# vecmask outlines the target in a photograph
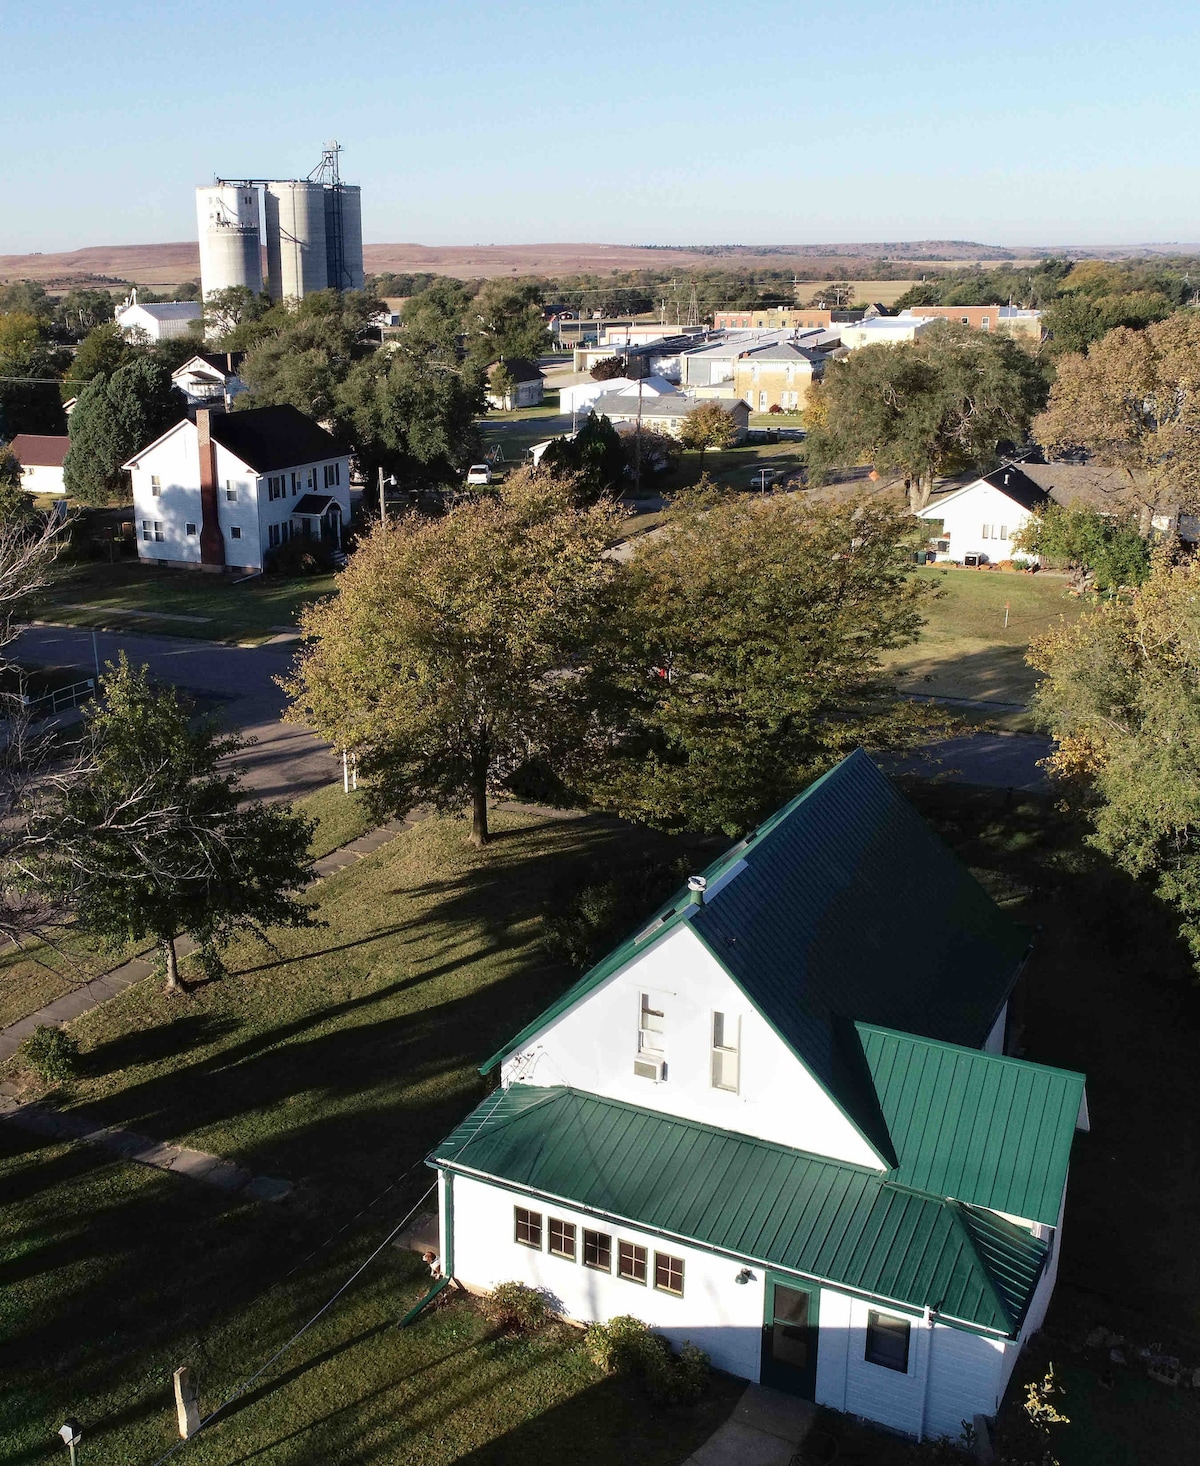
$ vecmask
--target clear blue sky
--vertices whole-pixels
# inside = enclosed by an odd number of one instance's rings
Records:
[[[637,0],[508,1],[254,0],[220,5],[0,0],[4,84],[0,92],[0,253],[194,238],[193,188],[214,176],[305,176],[330,136],[344,143],[343,176],[362,185],[366,242],[501,243],[578,240],[632,243],[783,243],[954,238],[1006,243],[1117,243],[1200,240],[1196,62],[1200,6],[1192,3],[1061,3],[850,0],[837,7],[805,0],[701,0],[685,5]]]

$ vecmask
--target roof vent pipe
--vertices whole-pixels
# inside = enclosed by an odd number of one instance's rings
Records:
[[[688,878],[687,885],[693,904],[703,905],[707,884],[706,878],[701,875],[693,875]]]

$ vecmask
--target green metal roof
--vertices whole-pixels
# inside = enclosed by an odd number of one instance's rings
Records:
[[[641,929],[563,994],[482,1067],[487,1071],[684,920],[887,1162],[894,1159],[851,1024],[857,1020],[969,1046],[981,1046],[1010,992],[1028,949],[1028,934],[1003,913],[866,754],[859,751],[846,758],[706,870],[710,887],[742,861],[745,866],[699,906],[683,890]]]
[[[493,1094],[432,1154],[430,1162],[470,1171],[642,1227],[917,1309],[928,1307],[945,1317],[1009,1336],[1017,1333],[1045,1260],[1046,1246],[1021,1228],[967,1205],[896,1185],[875,1172],[567,1088],[540,1088],[517,1084]]]
[[[1074,1132],[1084,1090],[1084,1077],[1079,1074],[859,1024],[857,1029],[897,1161],[888,1179],[925,1191],[1053,1226],[1057,1225]]]

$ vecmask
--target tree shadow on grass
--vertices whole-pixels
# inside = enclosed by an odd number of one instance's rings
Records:
[[[241,1026],[236,1019],[224,1015],[205,1013],[179,1013],[163,1023],[129,1032],[89,1050],[83,1059],[88,1074],[101,1075],[156,1062],[214,1042],[237,1030]]]

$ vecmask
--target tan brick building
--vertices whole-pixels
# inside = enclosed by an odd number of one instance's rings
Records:
[[[901,313],[900,319],[910,315],[917,318],[942,319],[961,323],[975,330],[996,332],[1032,339],[1039,342],[1042,337],[1041,312],[996,304],[971,306],[915,306]]]
[[[738,309],[715,311],[714,316],[714,329],[760,329],[769,330],[802,328],[817,329],[827,328],[831,325],[834,311],[827,309],[792,307],[780,308],[743,307]]]
[[[760,347],[743,353],[734,363],[734,387],[737,397],[756,412],[769,412],[773,407],[785,411],[800,411],[806,406],[812,383],[822,375],[825,358],[823,354],[785,342]]]

